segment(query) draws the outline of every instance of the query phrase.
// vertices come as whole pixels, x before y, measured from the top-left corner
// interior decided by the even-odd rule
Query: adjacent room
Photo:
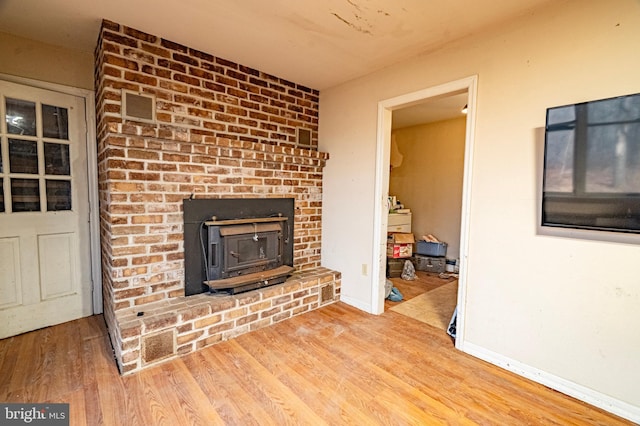
[[[640,424],[640,365],[638,257],[640,253],[640,55],[640,3],[636,0],[551,0],[431,2],[249,0],[241,2],[165,1],[3,0],[0,9],[0,422],[54,420],[69,424]]]
[[[393,253],[387,250],[386,276],[388,280],[385,295],[389,289],[397,288],[401,297],[386,295],[385,310],[391,309],[432,325],[442,330],[446,330],[453,316],[457,302],[457,282],[459,270],[460,239],[466,122],[468,93],[454,93],[424,99],[416,105],[393,110],[391,132],[389,190],[390,197],[387,230],[389,238],[397,234],[410,234],[414,241],[406,253]],[[408,273],[402,273],[405,267],[409,268]],[[415,275],[411,274],[411,266],[415,271]]]

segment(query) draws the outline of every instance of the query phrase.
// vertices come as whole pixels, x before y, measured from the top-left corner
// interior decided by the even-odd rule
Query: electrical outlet
[[[361,267],[363,277],[368,275],[368,265],[366,264],[362,264]]]

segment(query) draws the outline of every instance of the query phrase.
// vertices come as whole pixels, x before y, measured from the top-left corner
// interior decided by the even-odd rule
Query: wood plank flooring
[[[454,350],[450,337],[440,331],[394,312],[386,312],[381,316],[368,315],[341,302],[308,313],[129,376],[119,376],[112,354],[102,316],[94,316],[0,341],[0,402],[70,402],[71,425],[377,425],[627,425],[632,424],[617,417]]]
[[[447,277],[444,274],[442,279],[438,274],[421,271],[416,271],[416,279],[411,281],[406,281],[399,278],[392,278],[390,279],[395,287],[400,291],[403,296],[403,300],[399,302],[393,302],[387,299],[385,301],[385,311],[394,306],[424,293],[435,289],[458,278],[452,277]],[[453,305],[452,310],[452,314],[455,307]]]

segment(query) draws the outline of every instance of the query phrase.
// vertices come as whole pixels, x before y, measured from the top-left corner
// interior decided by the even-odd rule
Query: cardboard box
[[[392,233],[388,234],[387,243],[387,257],[396,258],[407,258],[413,256],[413,245],[415,242],[414,235],[411,233]]]

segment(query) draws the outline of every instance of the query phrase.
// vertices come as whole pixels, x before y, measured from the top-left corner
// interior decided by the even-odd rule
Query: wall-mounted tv
[[[548,226],[598,230],[631,233],[640,233],[640,93],[618,97],[549,108],[546,114],[542,208],[542,226]]]

